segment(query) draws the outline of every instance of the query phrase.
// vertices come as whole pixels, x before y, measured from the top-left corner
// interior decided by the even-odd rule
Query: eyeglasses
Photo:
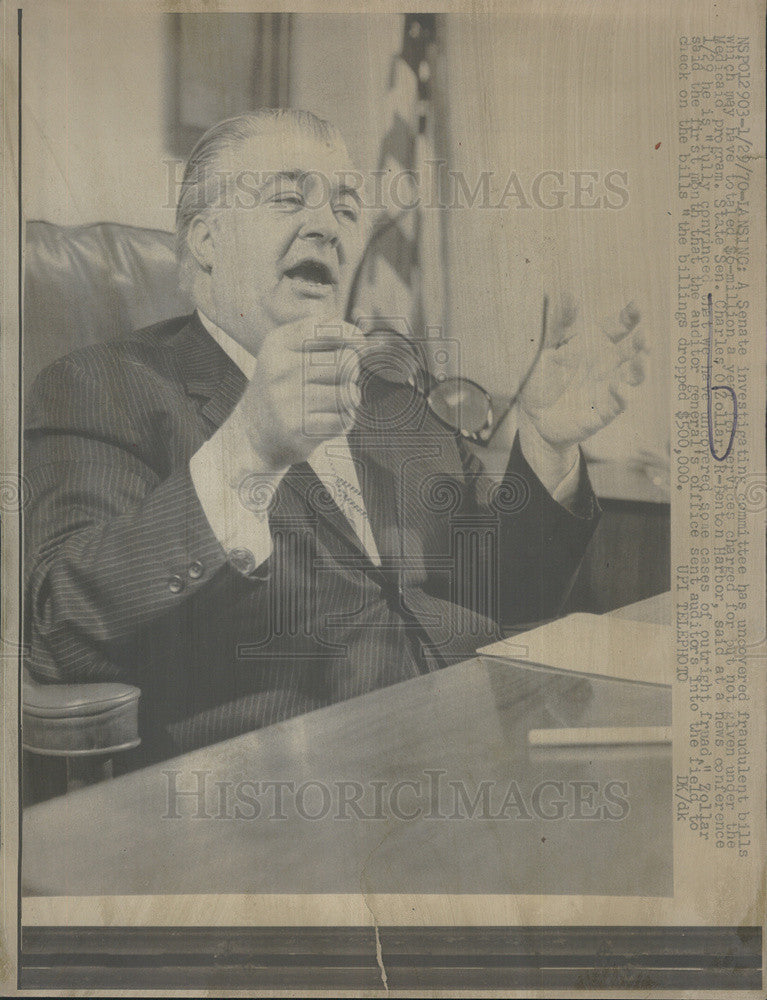
[[[422,394],[432,413],[447,427],[475,444],[487,446],[523,390],[537,363],[544,346],[547,326],[548,298],[544,294],[542,323],[539,341],[533,359],[513,396],[496,405],[488,391],[468,377],[436,374],[448,359],[439,360],[439,352],[447,353],[440,340],[418,339],[405,336],[382,318],[367,320],[365,368],[387,381],[402,385],[408,384]],[[346,316],[348,323],[359,322],[355,306],[365,265],[376,242],[398,222],[404,211],[385,221],[370,237],[352,282]]]
[[[440,353],[448,355],[440,340],[408,338],[393,328],[377,325],[365,335],[364,368],[368,375],[372,374],[391,383],[410,386],[423,396],[432,413],[447,427],[477,445],[487,446],[523,390],[537,362],[543,348],[546,329],[548,302],[544,295],[541,336],[535,355],[515,394],[498,405],[487,390],[475,381],[466,377],[435,374],[449,358],[440,359]]]
[[[446,353],[437,341],[410,339],[394,329],[377,327],[365,335],[364,368],[366,377],[373,375],[387,382],[415,389],[425,400],[432,413],[446,426],[479,445],[486,445],[514,402],[507,400],[499,411],[490,395],[479,383],[467,378],[434,374],[434,368],[442,366],[433,362],[433,356],[440,351]]]

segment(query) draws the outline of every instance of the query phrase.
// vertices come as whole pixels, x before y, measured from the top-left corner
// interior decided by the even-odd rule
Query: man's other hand
[[[549,318],[542,352],[520,396],[520,424],[532,429],[549,448],[562,453],[570,451],[578,444],[604,427],[626,409],[626,390],[640,384],[645,376],[646,348],[643,336],[639,328],[640,314],[633,302],[626,306],[617,318],[604,324],[602,330],[589,338],[575,326],[577,310],[572,299],[566,296]]]

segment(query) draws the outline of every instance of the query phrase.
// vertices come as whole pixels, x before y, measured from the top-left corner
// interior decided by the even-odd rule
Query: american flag
[[[383,206],[374,226],[351,296],[348,318],[366,330],[391,329],[418,340],[442,334],[444,318],[443,254],[438,209],[424,209],[424,205],[437,204],[434,138],[436,121],[432,99],[433,51],[435,43],[437,19],[435,14],[405,15],[402,51],[392,61],[387,99],[387,126],[378,157],[378,177]]]

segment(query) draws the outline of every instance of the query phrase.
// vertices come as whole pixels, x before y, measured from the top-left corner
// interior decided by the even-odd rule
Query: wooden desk
[[[479,658],[282,723],[27,809],[23,819],[23,883],[27,894],[60,895],[237,892],[520,893],[672,895],[671,755],[669,746],[532,750],[527,745],[527,730],[554,725],[671,725],[671,691],[665,687],[593,678]],[[309,783],[302,796],[286,791],[282,819],[274,818],[274,791],[257,795],[263,813],[255,818],[242,793],[256,794],[242,781]],[[621,813],[605,799],[608,782],[623,782],[630,811],[622,818],[606,818],[604,810]],[[668,595],[661,595],[636,610],[643,620],[669,621]],[[204,803],[188,796],[169,809],[170,781],[181,792],[204,788]],[[479,813],[497,817],[510,790],[513,801],[502,818],[466,818],[477,795]],[[345,786],[347,798],[362,786],[360,805],[364,819],[342,803]],[[324,817],[313,820],[299,814],[321,814],[327,805],[322,788],[329,789],[331,808]],[[434,809],[429,794],[438,778],[441,793]],[[240,818],[235,818],[234,790],[240,789]],[[575,818],[600,809],[602,818]],[[449,818],[426,818],[430,809]],[[419,818],[404,818],[421,807]]]

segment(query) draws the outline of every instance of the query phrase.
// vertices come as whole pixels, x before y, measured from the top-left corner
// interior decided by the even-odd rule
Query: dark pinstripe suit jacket
[[[126,681],[142,688],[141,726],[146,758],[157,758],[203,745],[463,659],[512,624],[553,616],[563,601],[599,515],[584,468],[574,515],[554,502],[529,468],[516,442],[503,486],[492,490],[471,467],[461,441],[445,429],[409,389],[371,379],[365,387],[359,420],[349,436],[382,564],[377,570],[361,550],[348,523],[305,462],[288,470],[269,511],[275,551],[256,579],[243,576],[227,558],[205,518],[187,470],[190,457],[230,413],[246,385],[244,376],[192,315],[66,356],[39,376],[28,402],[25,469],[29,492],[26,520],[28,667],[40,681]]]

